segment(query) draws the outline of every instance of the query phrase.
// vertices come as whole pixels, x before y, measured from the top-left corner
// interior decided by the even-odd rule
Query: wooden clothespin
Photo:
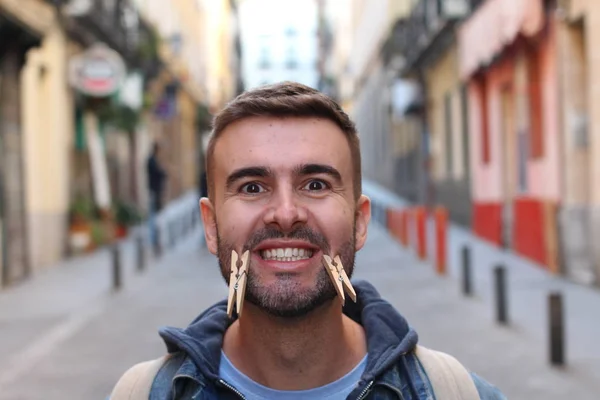
[[[232,317],[234,305],[239,319],[242,313],[243,304],[247,280],[249,251],[244,252],[241,258],[235,250],[232,250],[231,263],[231,269],[229,283],[229,291],[227,308],[227,312],[230,318]]]
[[[339,256],[337,256],[332,260],[330,256],[324,255],[326,269],[334,285],[343,305],[345,304],[345,291],[353,301],[356,302],[356,293],[346,273]]]

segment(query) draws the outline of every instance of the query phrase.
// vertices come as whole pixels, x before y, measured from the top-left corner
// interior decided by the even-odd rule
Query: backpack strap
[[[170,355],[166,355],[159,358],[149,361],[136,364],[124,373],[115,386],[109,400],[145,400],[149,399],[150,393],[154,379],[156,375],[166,361],[169,359]]]
[[[416,350],[416,354],[424,369],[428,377],[434,392],[436,400],[479,400],[480,396],[471,375],[463,365],[453,357],[447,354],[429,349],[422,346],[417,346]]]

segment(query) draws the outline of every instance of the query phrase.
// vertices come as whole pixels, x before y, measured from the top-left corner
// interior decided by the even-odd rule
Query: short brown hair
[[[244,92],[228,104],[213,120],[213,128],[207,149],[206,162],[207,179],[210,197],[214,191],[214,181],[212,177],[212,173],[214,166],[214,153],[215,145],[220,135],[229,125],[246,118],[262,116],[275,117],[318,117],[327,119],[333,122],[343,131],[349,144],[353,163],[353,186],[355,199],[359,198],[362,193],[361,159],[359,138],[354,124],[349,117],[335,101],[321,92],[299,83],[291,82],[283,82],[275,84],[264,86]]]

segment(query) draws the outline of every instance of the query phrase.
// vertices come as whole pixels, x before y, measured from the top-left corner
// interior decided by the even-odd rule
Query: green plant
[[[91,220],[94,218],[95,210],[95,206],[92,200],[86,197],[82,196],[77,196],[74,200],[71,205],[70,210],[70,217],[73,222],[77,221],[81,222],[86,221],[86,222]]]
[[[114,206],[114,210],[115,221],[119,224],[123,226],[130,226],[138,224],[142,221],[142,214],[138,208],[133,204],[127,202],[121,201],[116,201]]]
[[[212,122],[212,116],[208,107],[204,104],[198,104],[196,111],[196,125],[198,130],[202,132],[210,129]]]
[[[150,61],[159,58],[159,50],[161,43],[161,39],[159,35],[156,30],[148,26],[147,29],[142,36],[138,47],[138,51],[139,55],[143,61]]]
[[[93,243],[97,246],[102,246],[108,242],[108,237],[105,227],[101,221],[94,221],[91,226],[91,238]]]
[[[99,109],[98,114],[101,121],[118,129],[119,130],[129,133],[135,132],[141,118],[141,112],[134,110],[127,106],[120,104],[118,104],[116,100],[111,100]]]

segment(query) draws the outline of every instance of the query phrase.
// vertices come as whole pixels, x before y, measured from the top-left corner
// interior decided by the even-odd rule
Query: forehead
[[[349,144],[343,131],[333,122],[327,119],[315,118],[295,118],[253,117],[238,121],[228,126],[220,135],[215,145],[214,152],[214,163],[217,175],[221,172],[227,173],[234,169],[252,166],[267,166],[275,171],[290,170],[301,164],[311,163],[328,164],[338,169],[342,175],[347,173],[351,174],[351,158]]]

